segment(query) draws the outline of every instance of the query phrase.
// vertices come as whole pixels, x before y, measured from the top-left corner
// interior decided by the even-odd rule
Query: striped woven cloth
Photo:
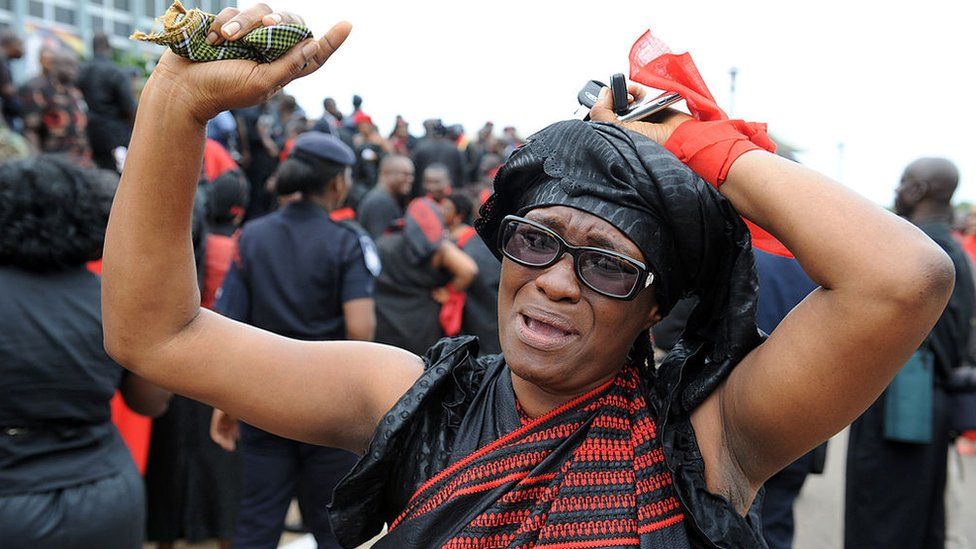
[[[284,24],[259,28],[251,31],[238,40],[217,45],[210,45],[206,39],[214,19],[215,15],[196,9],[187,10],[179,0],[174,0],[173,5],[156,21],[163,26],[160,32],[150,33],[136,32],[129,37],[134,40],[145,41],[167,46],[175,53],[192,61],[203,62],[230,59],[242,59],[265,63],[274,61],[298,43],[312,36],[311,32],[306,26],[291,24]]]

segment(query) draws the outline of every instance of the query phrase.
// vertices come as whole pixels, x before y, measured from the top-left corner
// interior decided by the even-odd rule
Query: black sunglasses
[[[567,252],[573,257],[574,269],[580,281],[593,290],[607,297],[624,300],[631,300],[645,288],[652,284],[654,276],[643,263],[626,255],[610,250],[592,247],[579,247],[568,244],[562,237],[546,226],[514,215],[508,215],[502,221],[499,234],[499,246],[504,256],[521,265],[534,268],[546,268],[557,263]]]

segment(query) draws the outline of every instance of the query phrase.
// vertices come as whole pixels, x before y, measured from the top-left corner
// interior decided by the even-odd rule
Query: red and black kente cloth
[[[544,547],[587,548],[638,547],[646,548],[688,547],[682,523],[684,518],[656,433],[656,424],[641,393],[637,369],[629,365],[610,381],[537,419],[524,419],[521,427],[449,466],[422,485],[389,529],[394,538],[399,528],[432,531],[454,530],[442,547],[447,549]],[[466,524],[458,525],[459,517],[472,517]],[[474,516],[470,509],[481,509]]]

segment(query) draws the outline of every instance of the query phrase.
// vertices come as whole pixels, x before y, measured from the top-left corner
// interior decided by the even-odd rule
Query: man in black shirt
[[[16,121],[21,115],[20,103],[13,80],[9,64],[10,60],[23,58],[24,53],[23,40],[12,30],[8,28],[0,31],[0,99],[3,115],[8,125],[16,128]]]
[[[115,152],[118,147],[127,147],[134,119],[136,106],[133,96],[129,76],[111,60],[112,50],[107,37],[104,33],[99,33],[94,36],[92,43],[93,59],[84,65],[80,71],[77,83],[88,106],[89,121],[87,129],[94,162],[102,169],[118,170]]]
[[[406,156],[392,154],[386,156],[380,161],[378,181],[376,186],[367,193],[358,206],[357,219],[361,225],[370,235],[374,239],[378,239],[396,219],[403,217],[402,203],[409,195],[414,178],[414,167],[412,161]]]
[[[447,136],[447,129],[438,121],[427,121],[424,126],[428,128],[428,134],[418,142],[413,152],[413,159],[417,173],[423,174],[428,166],[435,164],[442,164],[447,168],[452,185],[456,187],[462,186],[465,181],[464,177],[465,165],[463,156],[456,146]],[[415,181],[412,192],[412,196],[423,196],[421,181]]]
[[[969,261],[950,231],[954,211],[950,202],[959,180],[958,169],[948,160],[939,158],[922,158],[907,166],[896,192],[895,212],[912,222],[944,250],[955,266],[955,285],[946,309],[919,349],[932,355],[933,387],[922,388],[922,393],[932,391],[929,403],[916,396],[917,404],[930,406],[932,410],[915,409],[917,415],[928,415],[931,419],[931,433],[928,442],[907,442],[890,438],[888,432],[892,426],[887,411],[892,404],[890,387],[851,427],[848,453],[845,516],[845,547],[861,549],[885,548],[914,549],[940,548],[945,546],[945,489],[947,473],[947,453],[950,442],[949,405],[945,385],[947,378],[967,357],[975,291]]]

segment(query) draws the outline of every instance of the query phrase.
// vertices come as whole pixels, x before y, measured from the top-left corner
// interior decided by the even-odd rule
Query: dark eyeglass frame
[[[557,233],[552,229],[540,223],[514,215],[507,215],[502,221],[499,227],[498,240],[498,247],[503,255],[514,262],[525,267],[542,269],[547,268],[557,263],[568,252],[573,258],[574,271],[579,281],[592,290],[604,296],[619,300],[632,300],[642,291],[652,285],[655,277],[653,272],[649,270],[644,263],[622,253],[602,248],[586,246],[574,246],[569,244]],[[592,252],[606,255],[623,261],[635,267],[638,271],[638,276],[632,289],[625,295],[616,295],[608,293],[595,287],[581,274],[579,257],[582,252]],[[533,264],[512,256],[506,251],[505,238],[506,229],[512,222],[523,223],[541,231],[553,237],[557,243],[559,247],[553,259],[543,264]]]

